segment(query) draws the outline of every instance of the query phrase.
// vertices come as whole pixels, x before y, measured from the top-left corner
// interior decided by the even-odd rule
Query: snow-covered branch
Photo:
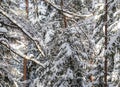
[[[7,10],[3,8],[0,6],[0,13],[1,13],[11,21],[18,27],[19,27],[24,34],[33,41],[37,48],[39,50],[43,57],[45,57],[45,55],[43,51],[42,52],[41,48],[39,44],[38,45],[36,41],[38,40],[36,39],[34,39],[30,34],[29,32],[28,34],[28,31],[33,30],[35,28],[34,25],[32,25],[29,21],[25,20],[24,19],[17,16],[9,10],[7,8]]]
[[[64,9],[62,9],[58,6],[48,0],[44,0],[45,2],[49,4],[57,10],[62,12],[64,16],[68,17],[69,18],[81,19],[85,19],[90,17],[93,16],[93,13],[92,13],[88,15],[77,14],[69,11],[67,11]]]
[[[35,59],[33,58],[28,57],[28,56],[23,54],[22,52],[18,50],[13,48],[9,45],[9,47],[5,44],[1,42],[0,43],[6,47],[12,52],[25,59],[32,61],[41,66],[44,67],[44,65]]]

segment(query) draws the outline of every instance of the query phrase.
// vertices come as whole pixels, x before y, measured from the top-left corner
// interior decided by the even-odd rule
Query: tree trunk
[[[28,7],[29,7],[29,3],[28,0],[25,0],[26,6],[26,7],[27,19],[28,19],[29,12]]]
[[[23,69],[24,77],[23,75],[23,80],[27,80],[27,59],[24,59],[23,65],[24,65]],[[26,15],[27,13],[26,17],[28,20],[29,13],[28,9],[29,5],[27,4],[29,4],[28,0],[25,0],[26,6]],[[27,86],[25,83],[25,87]]]
[[[105,52],[107,49],[107,26],[108,28],[107,23],[107,14],[108,6],[107,8],[108,4],[107,6],[107,0],[105,0]],[[104,68],[105,71],[104,76],[104,80],[105,82],[104,87],[107,87],[107,73],[108,69],[107,64],[108,63],[107,59],[107,55],[105,53],[105,57]]]
[[[64,5],[63,0],[61,0],[61,4],[59,5],[61,5],[61,9],[62,11],[61,12],[63,16],[64,26],[66,29],[67,25],[67,20],[65,14],[64,16],[62,10],[63,12],[63,7]]]

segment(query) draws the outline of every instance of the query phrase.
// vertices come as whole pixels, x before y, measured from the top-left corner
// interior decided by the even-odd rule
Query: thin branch
[[[0,43],[9,49],[9,50],[22,58],[32,61],[41,66],[44,67],[44,65],[38,61],[33,58],[31,58],[26,55],[25,55],[20,51],[16,49],[13,49],[10,45],[9,47],[5,44],[1,42]]]
[[[40,42],[36,41],[35,40],[35,45],[36,45],[39,51],[40,53],[41,51],[42,56],[45,57],[45,55],[41,49],[41,48],[38,43]]]
[[[2,25],[8,26],[14,28],[19,28],[17,26],[6,24],[4,22],[0,22]]]

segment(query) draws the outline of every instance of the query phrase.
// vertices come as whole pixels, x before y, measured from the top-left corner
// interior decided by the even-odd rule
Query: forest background
[[[0,0],[0,87],[120,87],[120,0]]]

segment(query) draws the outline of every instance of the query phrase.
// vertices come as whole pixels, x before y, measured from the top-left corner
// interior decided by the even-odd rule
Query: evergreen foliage
[[[28,0],[29,4],[28,8],[28,19],[25,17],[27,16],[26,9],[26,4],[24,0],[0,0],[0,87],[60,87],[104,87],[104,57],[107,56],[108,60],[108,70],[107,74],[108,79],[107,79],[109,87],[120,87],[120,0],[110,0],[108,3],[108,22],[105,21],[105,0],[65,0],[61,3],[62,0]],[[23,71],[23,59],[27,59],[27,79],[25,82],[23,79],[24,74]],[[105,22],[108,26],[107,36],[108,40],[107,48],[105,51],[105,43],[104,39],[105,35],[104,36],[105,30]],[[65,24],[66,21],[67,27]]]

